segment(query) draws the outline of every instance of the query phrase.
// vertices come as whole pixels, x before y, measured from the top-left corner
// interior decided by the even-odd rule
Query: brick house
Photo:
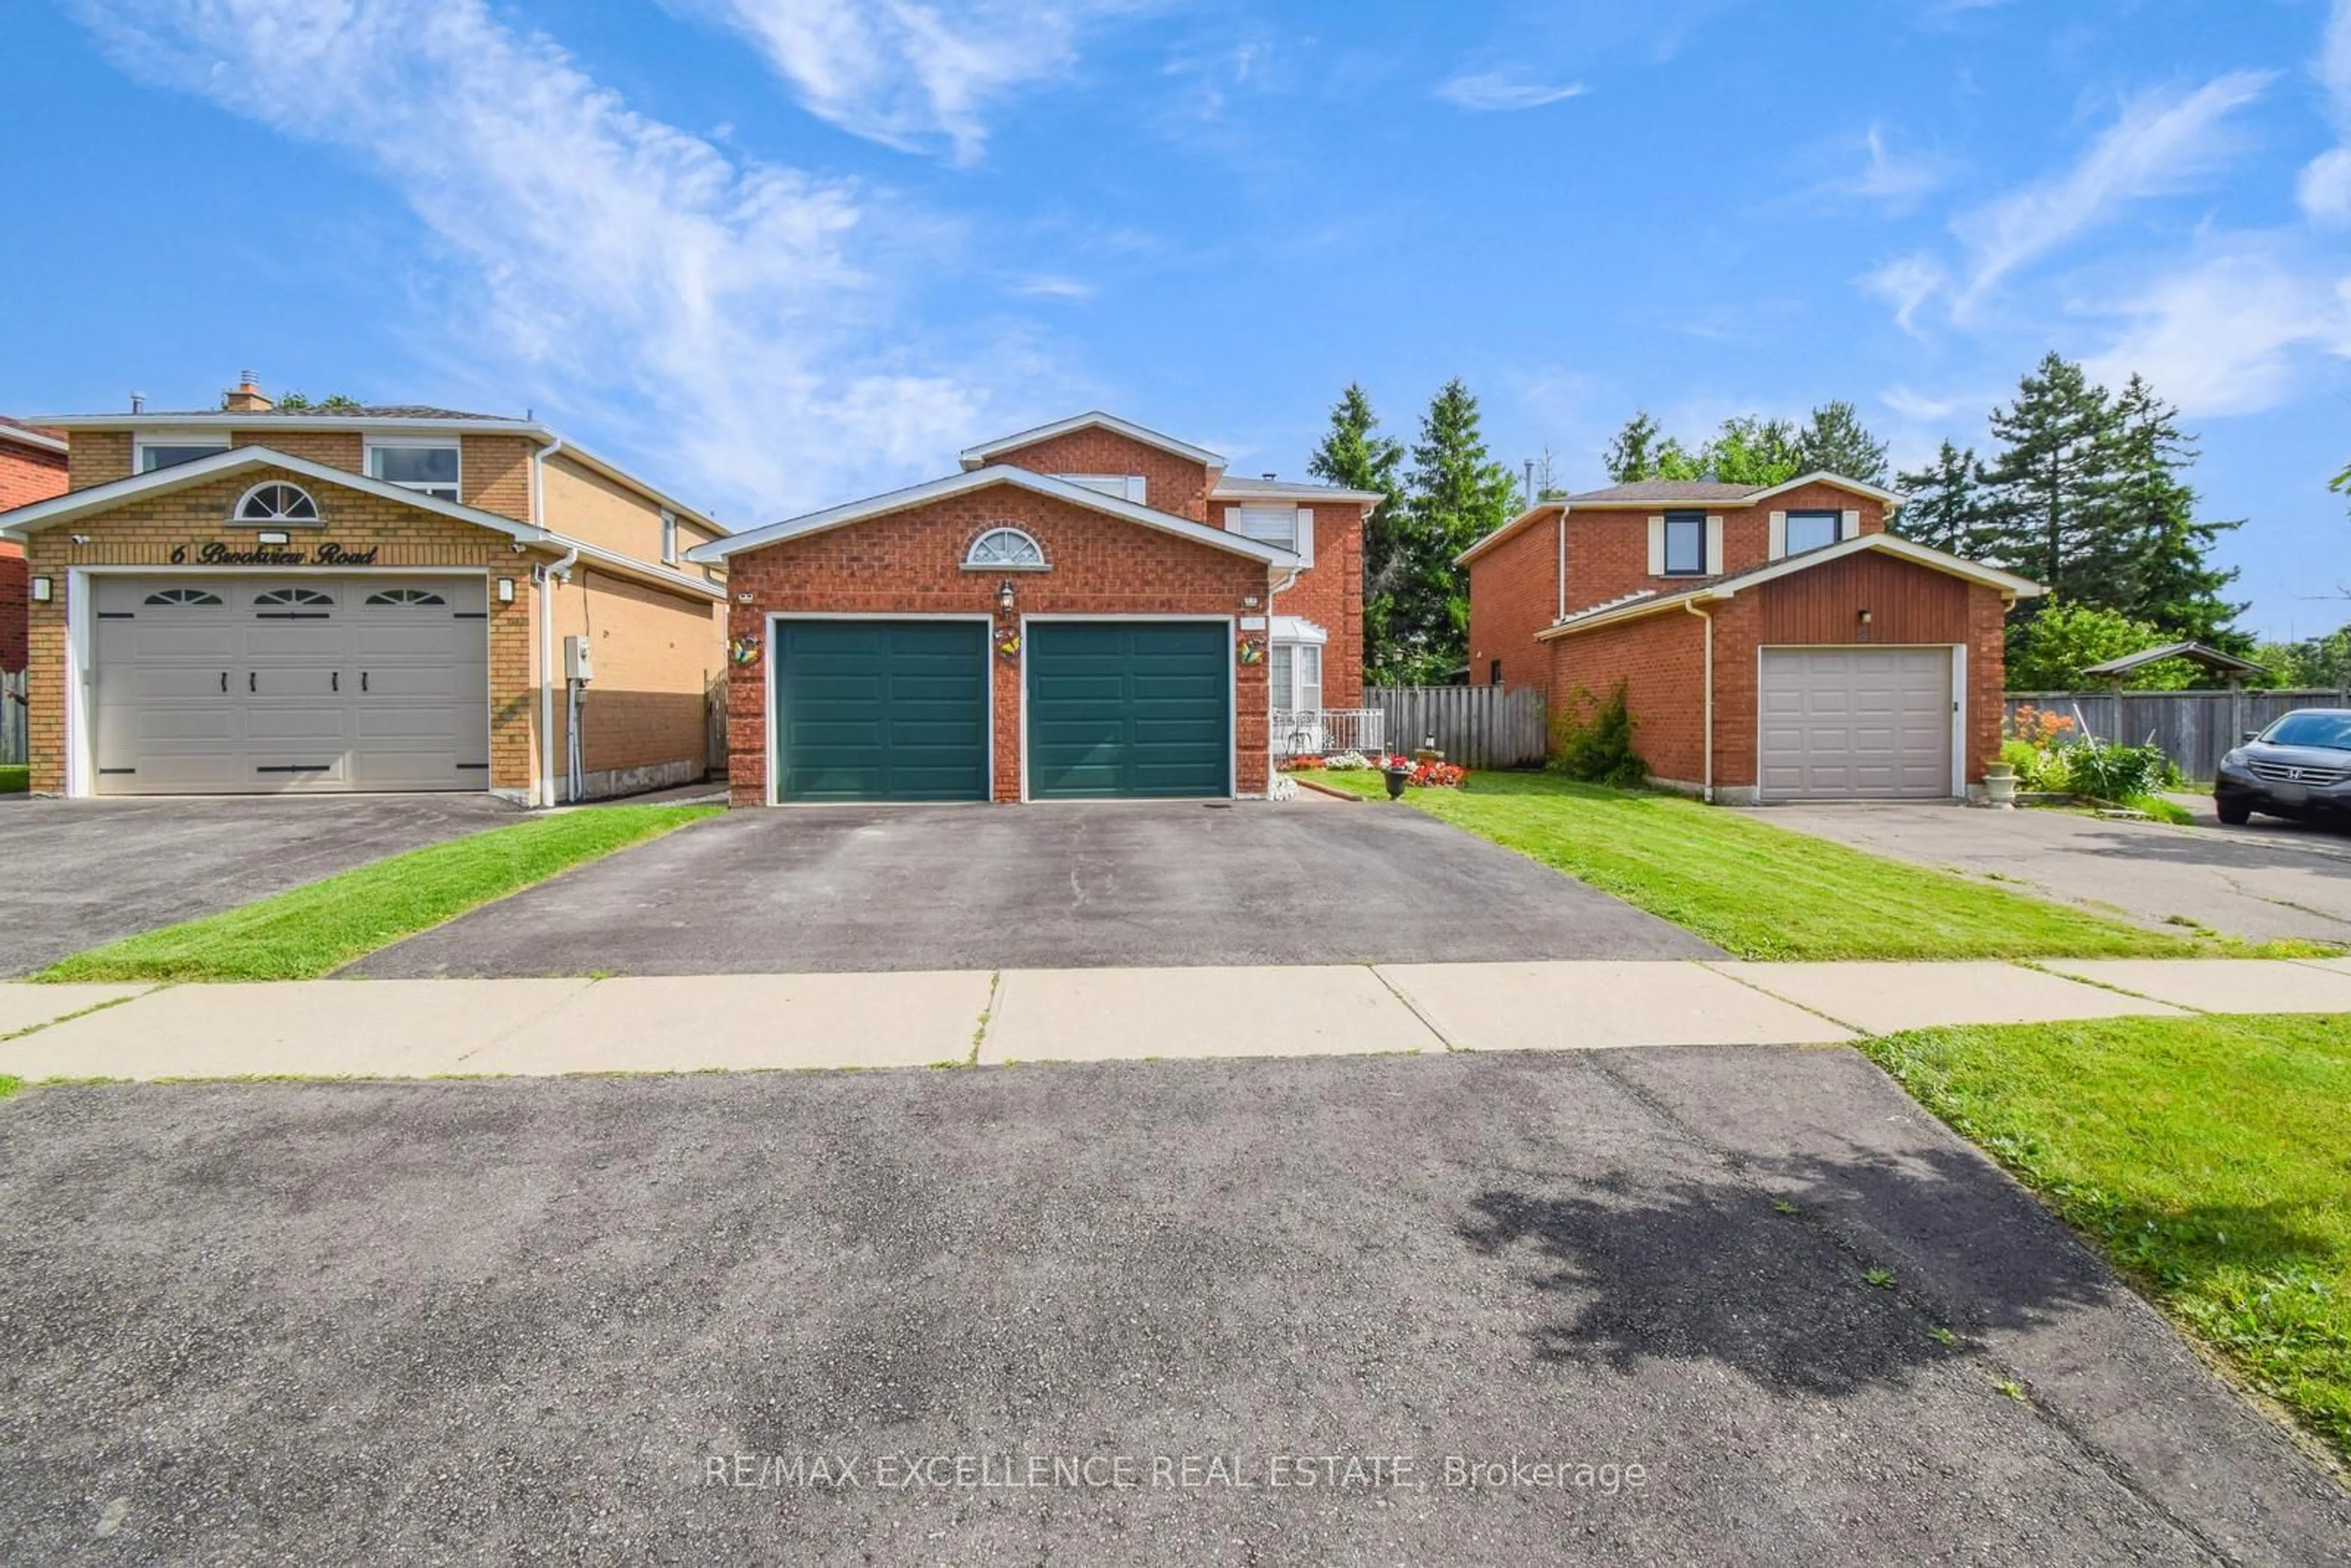
[[[67,487],[67,444],[60,434],[0,416],[0,511],[57,495]],[[28,627],[27,575],[22,546],[0,537],[0,672],[12,673],[26,668]]]
[[[68,796],[486,789],[531,805],[626,793],[705,777],[724,655],[724,572],[686,562],[685,552],[725,533],[716,522],[534,422],[411,406],[280,410],[248,378],[214,411],[46,417],[63,438],[63,492],[0,514],[27,559],[32,789]]]
[[[2001,741],[2004,613],[2012,602],[2043,591],[2030,580],[1887,534],[1885,520],[1900,497],[1862,482],[1817,473],[1774,486],[1647,480],[1571,496],[1534,507],[1462,553],[1470,585],[1470,680],[1541,688],[1555,714],[1583,692],[1604,695],[1623,681],[1639,748],[1660,783],[1735,804],[1808,799],[1964,798],[1976,793]]]
[[[1362,734],[1362,521],[1378,496],[1273,478],[1236,479],[1217,455],[1102,413],[1087,413],[963,451],[957,474],[703,544],[689,559],[727,568],[732,596],[729,782],[736,805],[813,801],[1229,797],[1264,794],[1274,752],[1369,742]]]

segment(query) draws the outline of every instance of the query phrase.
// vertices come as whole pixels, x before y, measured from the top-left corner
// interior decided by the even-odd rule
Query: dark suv
[[[2278,817],[2351,823],[2351,709],[2299,709],[2284,715],[2220,759],[2214,791],[2217,816],[2223,824],[2242,825],[2255,810]]]

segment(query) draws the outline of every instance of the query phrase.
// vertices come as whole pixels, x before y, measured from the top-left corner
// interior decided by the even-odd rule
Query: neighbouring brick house
[[[2043,591],[2030,580],[1887,534],[1885,520],[1900,497],[1859,481],[1820,473],[1772,486],[1648,480],[1570,496],[1532,507],[1462,554],[1470,583],[1469,671],[1473,683],[1536,686],[1554,711],[1624,683],[1638,747],[1660,782],[1738,804],[1804,799],[1955,798],[1975,794],[2000,746],[2005,611],[2018,599]]]
[[[1226,797],[1266,792],[1273,753],[1358,743],[1362,723],[1362,521],[1377,495],[1263,478],[1235,479],[1216,454],[1097,412],[968,448],[956,475],[741,533],[695,549],[691,559],[728,568],[731,603],[730,788],[737,805],[807,801]]]
[[[247,378],[213,411],[47,417],[41,423],[63,435],[64,492],[0,513],[0,529],[22,543],[28,580],[31,788],[70,795],[486,789],[533,805],[631,792],[705,777],[725,660],[724,572],[685,561],[685,551],[724,536],[716,523],[534,422],[411,406],[281,410]]]
[[[60,494],[67,486],[67,444],[61,434],[0,416],[0,511]],[[0,673],[21,672],[26,665],[28,621],[27,574],[22,546],[0,537]]]

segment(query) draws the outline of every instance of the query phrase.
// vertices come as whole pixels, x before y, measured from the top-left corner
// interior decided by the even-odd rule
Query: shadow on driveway
[[[686,974],[1721,956],[1712,945],[1526,858],[1406,808],[1366,804],[1137,802],[1111,804],[746,810],[612,856],[370,956],[351,972],[378,977]]]

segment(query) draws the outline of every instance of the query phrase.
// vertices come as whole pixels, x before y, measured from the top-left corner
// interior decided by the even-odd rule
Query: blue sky
[[[1236,471],[1298,473],[1338,389],[1360,379],[1398,434],[1449,375],[1480,394],[1495,455],[1514,464],[1548,447],[1568,483],[1593,483],[1605,437],[1638,404],[1693,437],[1729,413],[1793,413],[1842,395],[1914,463],[1944,436],[1979,442],[1984,413],[2052,346],[2114,380],[2143,370],[2202,436],[2207,513],[2252,519],[2227,548],[2259,632],[2311,633],[2346,620],[2351,525],[2325,479],[2351,459],[2351,0],[1662,0],[1480,5],[952,0],[17,0],[0,49],[8,326],[0,412],[207,405],[241,367],[275,387],[537,414],[740,526],[946,471],[968,442],[1096,403],[1228,453]]]

